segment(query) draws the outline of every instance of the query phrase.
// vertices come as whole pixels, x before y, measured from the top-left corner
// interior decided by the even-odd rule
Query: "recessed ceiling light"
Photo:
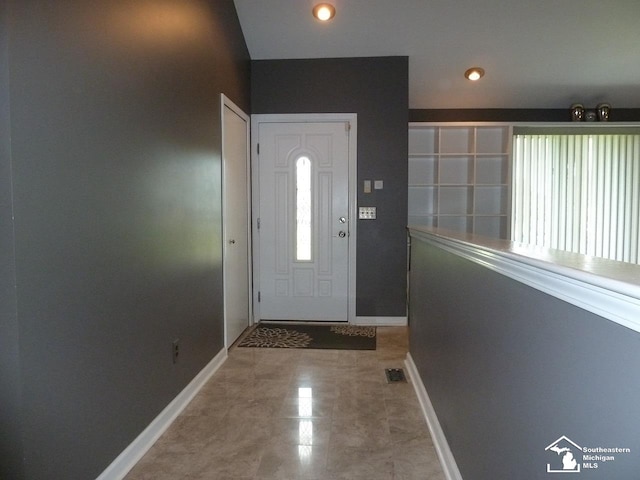
[[[468,79],[472,81],[476,81],[483,77],[485,73],[484,69],[483,69],[479,67],[473,67],[467,70],[466,69],[464,76]]]
[[[321,21],[328,21],[332,19],[335,15],[336,11],[334,6],[330,4],[326,3],[322,3],[315,6],[312,11],[315,18]]]

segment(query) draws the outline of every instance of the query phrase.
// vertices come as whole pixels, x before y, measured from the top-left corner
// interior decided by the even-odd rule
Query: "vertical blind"
[[[512,205],[511,237],[514,241],[632,263],[640,263],[640,134],[517,134],[513,136]]]

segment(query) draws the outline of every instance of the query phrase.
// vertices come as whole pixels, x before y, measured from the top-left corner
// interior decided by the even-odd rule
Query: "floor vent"
[[[384,370],[387,378],[387,383],[407,382],[404,372],[402,368],[389,368]]]

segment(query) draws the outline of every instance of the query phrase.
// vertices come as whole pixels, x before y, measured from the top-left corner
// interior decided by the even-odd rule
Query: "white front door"
[[[350,121],[315,122],[258,122],[258,158],[259,200],[257,204],[259,220],[259,318],[265,320],[347,321],[349,313],[350,233],[350,198],[349,194],[350,162]]]
[[[249,130],[248,117],[226,97],[222,96],[222,125],[223,193],[223,251],[225,346],[230,347],[249,325],[250,313],[250,280],[249,257],[250,253],[249,236],[250,217],[249,204]]]

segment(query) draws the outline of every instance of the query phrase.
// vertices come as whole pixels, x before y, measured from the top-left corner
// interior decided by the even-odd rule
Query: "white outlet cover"
[[[371,220],[376,219],[377,209],[376,207],[359,207],[359,219],[366,220]]]

